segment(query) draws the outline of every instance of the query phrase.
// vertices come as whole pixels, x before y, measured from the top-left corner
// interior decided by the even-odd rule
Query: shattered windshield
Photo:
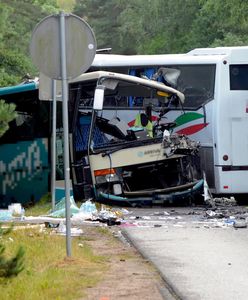
[[[148,87],[123,81],[120,81],[115,89],[110,89],[106,88],[105,91],[104,104],[104,108],[113,108],[142,107],[147,105],[150,103],[152,106],[157,107],[166,106],[169,102],[171,94],[160,93],[156,90]],[[77,93],[80,89],[80,100],[79,107],[83,109],[84,108],[92,108],[93,104],[95,87],[97,86],[95,81],[85,83],[79,87],[75,85],[71,87],[71,92]]]
[[[178,70],[179,75],[176,81],[177,82],[173,82],[174,86],[173,87],[185,94],[185,98],[184,109],[190,109],[192,110],[197,109],[204,104],[214,98],[215,73],[216,67],[214,64],[205,65],[175,65],[165,66],[164,69],[170,69]],[[156,67],[134,68],[129,70],[129,74],[132,75],[141,77],[152,78],[159,70],[164,68],[160,66]],[[156,78],[157,80],[163,82],[171,87],[173,85],[167,80],[166,76]],[[133,104],[136,105],[136,103]]]
[[[166,93],[153,87],[126,81],[117,80],[119,82],[105,82],[104,101],[103,111],[98,111],[94,114],[94,118],[92,134],[92,139],[89,148],[94,149],[114,145],[128,143],[135,141],[142,141],[158,137],[154,133],[154,125],[152,117],[152,111],[154,107],[166,108],[171,103],[177,102],[179,106],[178,96],[174,93]],[[78,115],[76,123],[75,136],[76,151],[87,151],[90,132],[90,127],[92,115],[92,107],[94,99],[94,94],[97,83],[95,79],[90,81],[70,85],[70,97],[73,104],[73,111],[78,110]],[[110,106],[119,107],[123,105],[127,105],[130,103],[139,103],[140,110],[134,116],[133,124],[128,123],[116,115],[112,115],[109,119],[103,116],[104,109]]]
[[[215,73],[215,65],[188,65],[184,66],[175,66],[181,70],[181,74],[178,80],[177,85],[177,89],[183,92],[185,96],[185,100],[184,107],[186,109],[190,109],[190,108],[194,109],[198,108],[202,105],[214,98]]]

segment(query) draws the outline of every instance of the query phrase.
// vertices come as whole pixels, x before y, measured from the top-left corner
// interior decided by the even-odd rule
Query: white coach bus
[[[185,94],[185,100],[183,108],[170,102],[163,117],[169,122],[176,122],[172,132],[189,135],[193,139],[201,142],[201,159],[202,167],[206,174],[208,184],[212,192],[218,194],[243,194],[248,193],[248,47],[220,47],[218,48],[209,48],[195,49],[185,54],[147,55],[137,55],[133,56],[102,54],[97,54],[90,70],[104,70],[151,78],[163,81]],[[142,110],[144,106],[143,99],[131,98],[126,102],[112,108],[109,102],[109,111],[119,116],[131,126],[138,109]],[[170,73],[170,69],[177,69],[177,76],[171,80],[166,80],[166,76],[162,76]],[[153,107],[152,120],[157,121],[159,108]]]

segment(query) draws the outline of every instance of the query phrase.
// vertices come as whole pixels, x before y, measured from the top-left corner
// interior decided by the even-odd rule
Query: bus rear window
[[[230,65],[230,89],[233,90],[248,90],[248,65]]]

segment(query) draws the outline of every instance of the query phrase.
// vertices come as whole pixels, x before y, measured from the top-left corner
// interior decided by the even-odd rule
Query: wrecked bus
[[[0,139],[0,207],[5,208],[12,203],[20,203],[24,205],[37,202],[43,196],[48,192],[50,185],[49,181],[50,167],[50,145],[49,140],[50,134],[50,114],[51,108],[49,102],[40,101],[38,95],[38,88],[39,84],[37,80],[27,80],[21,84],[0,88],[0,99],[4,99],[6,103],[14,103],[16,107],[17,118],[9,123],[9,128]]]
[[[170,109],[166,114],[168,122],[176,122],[172,132],[185,134],[196,141],[200,141],[201,145],[200,153],[202,170],[205,171],[208,184],[212,193],[219,194],[248,194],[248,145],[247,125],[248,116],[248,47],[219,47],[211,48],[195,49],[187,53],[181,54],[149,55],[124,55],[96,54],[90,71],[103,70],[151,78],[161,68],[174,68],[180,72],[175,88],[184,93],[185,97],[183,108],[171,105]],[[131,101],[118,107],[118,113],[122,119],[129,123],[133,121],[140,104]],[[115,114],[115,108],[109,108],[108,116]],[[153,111],[153,119],[157,118],[157,114]]]
[[[191,140],[184,135],[172,134],[171,130],[175,124],[167,121],[163,116],[172,102],[176,105],[181,106],[184,100],[184,94],[162,83],[128,75],[102,71],[83,74],[72,81],[69,85],[70,130],[71,134],[70,143],[72,180],[74,199],[85,199],[93,197],[99,202],[107,204],[130,205],[162,204],[169,201],[192,199],[199,191],[202,186],[201,173],[199,161],[199,144]],[[134,124],[130,127],[119,117],[117,108],[122,103],[127,102],[131,100],[142,101],[145,105],[136,117]],[[116,103],[116,114],[108,120],[103,114],[109,103]],[[154,103],[159,110],[159,117],[156,122],[152,122],[151,115]]]

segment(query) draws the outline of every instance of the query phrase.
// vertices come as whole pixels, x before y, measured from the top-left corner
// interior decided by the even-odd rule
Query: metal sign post
[[[68,105],[68,80],[74,78],[88,70],[95,56],[96,50],[96,43],[93,31],[85,21],[74,15],[62,12],[58,15],[52,15],[45,18],[36,26],[33,32],[30,45],[30,51],[33,62],[39,69],[44,74],[53,79],[62,80],[62,101],[64,140],[64,169],[65,183],[66,215],[66,244],[67,256],[71,256],[71,232],[70,209],[70,173],[69,150]],[[54,156],[55,149],[52,150]],[[57,135],[54,132],[54,137]]]
[[[70,203],[70,175],[69,152],[69,141],[68,118],[68,84],[67,80],[66,59],[65,34],[65,16],[62,11],[60,14],[60,38],[61,60],[61,69],[62,91],[62,105],[63,117],[63,121],[64,153],[64,166],[65,188],[66,210],[66,242],[67,256],[71,256],[71,236]]]
[[[56,86],[56,80],[53,80],[52,83],[52,96],[53,100],[52,125],[52,140],[51,159],[51,165],[52,163],[51,170],[51,187],[52,205],[52,211],[56,210],[55,209],[55,191],[56,171],[56,123],[57,109],[57,105]]]

